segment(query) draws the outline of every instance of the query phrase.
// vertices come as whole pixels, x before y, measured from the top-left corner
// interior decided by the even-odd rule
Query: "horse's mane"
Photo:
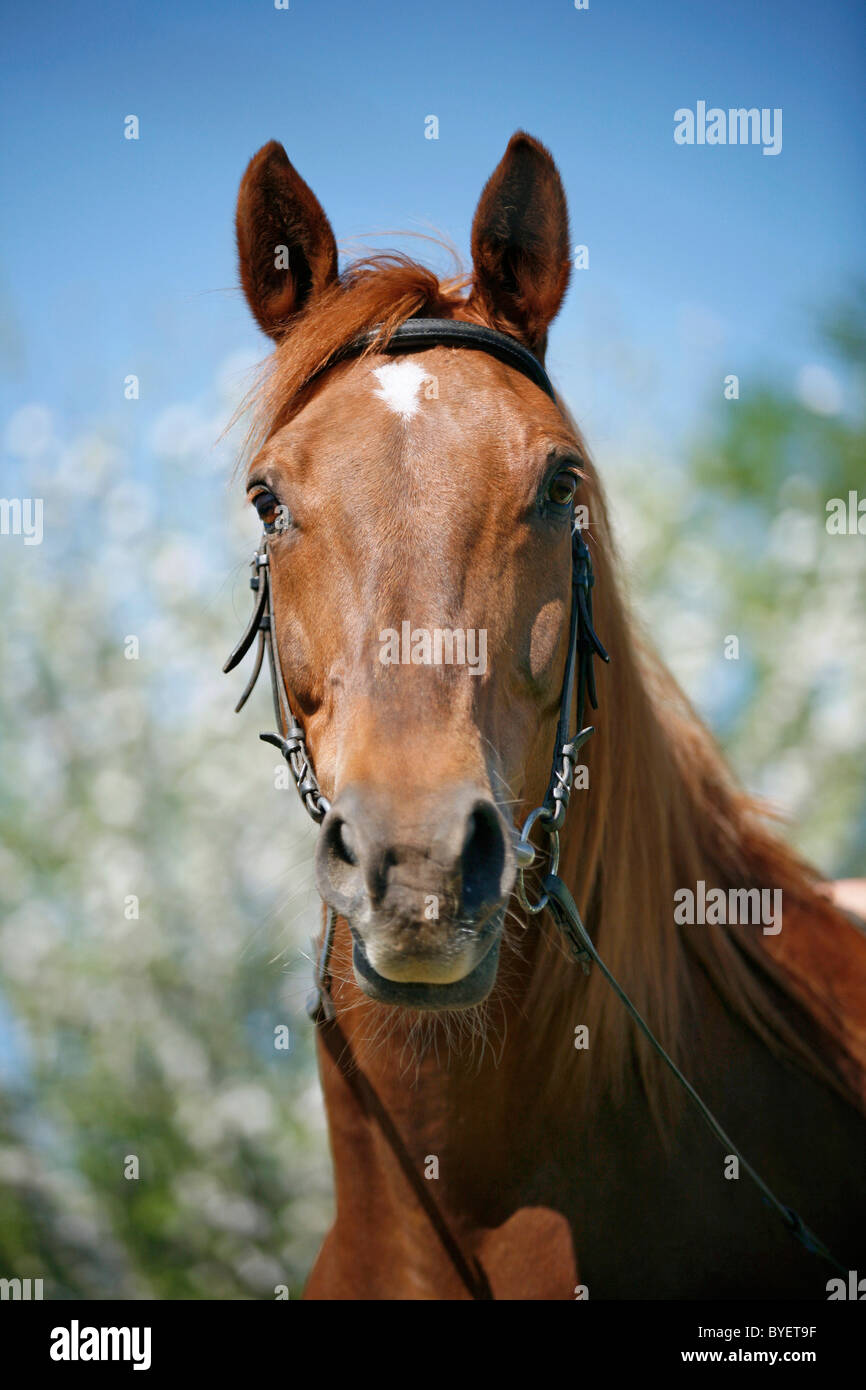
[[[684,1039],[694,1039],[701,1026],[691,1007],[688,959],[697,960],[726,1004],[774,1051],[863,1106],[862,1076],[841,1058],[839,1067],[822,1061],[814,1049],[818,1030],[793,1000],[784,970],[780,970],[758,925],[674,925],[674,893],[703,879],[709,889],[778,888],[782,893],[785,932],[837,930],[846,923],[820,888],[818,875],[772,832],[769,809],[738,786],[719,748],[667,668],[640,633],[626,603],[602,488],[592,463],[585,472],[597,626],[612,657],[611,668],[599,672],[599,713],[592,716],[597,732],[580,754],[589,770],[589,790],[572,794],[569,816],[575,819],[561,869],[586,915],[600,954],[668,1051],[689,1072]],[[578,1021],[589,1026],[593,1091],[619,1091],[630,1066],[635,1065],[662,1124],[674,1094],[658,1077],[667,1076],[600,972],[594,970],[580,999],[580,1017],[575,1019],[575,988],[562,967],[561,950],[555,940],[540,955],[527,1010],[537,1020],[553,1089],[573,1075],[574,1059],[562,1045]]]
[[[374,352],[378,343],[385,343],[396,326],[415,315],[472,320],[465,293],[470,279],[457,268],[454,277],[442,280],[431,270],[403,254],[390,252],[370,255],[352,262],[335,282],[292,319],[254,387],[243,403],[240,412],[251,417],[245,452],[253,452],[288,421],[303,402],[305,386],[358,334],[375,326],[382,328],[378,340],[367,351]]]
[[[588,922],[601,955],[670,1054],[680,1062],[690,1030],[689,957],[699,962],[723,1000],[773,1049],[862,1105],[852,1074],[821,1061],[814,1051],[814,1030],[797,1027],[784,1003],[785,981],[773,968],[758,927],[674,926],[674,891],[704,880],[709,888],[781,888],[787,930],[797,930],[797,921],[838,928],[841,915],[817,888],[818,876],[769,830],[766,809],[737,786],[717,746],[669,672],[638,633],[623,595],[603,491],[593,464],[587,461],[584,496],[590,519],[588,534],[596,576],[596,624],[613,659],[611,670],[601,672],[597,732],[581,755],[588,766],[590,790],[572,795],[561,870]],[[300,408],[310,380],[359,333],[379,324],[382,344],[398,324],[415,315],[472,320],[465,274],[444,280],[408,256],[388,252],[354,261],[335,283],[292,320],[242,408],[251,415],[246,450],[255,451]],[[574,1050],[569,1044],[576,1019],[590,1027],[592,1093],[617,1092],[634,1066],[662,1125],[671,1094],[660,1082],[661,1068],[598,970],[587,980],[563,961],[561,945],[551,931],[539,952],[525,1008],[533,1023],[533,1065],[544,1068],[547,1090],[573,1093]],[[579,431],[560,401],[560,407],[579,440]]]

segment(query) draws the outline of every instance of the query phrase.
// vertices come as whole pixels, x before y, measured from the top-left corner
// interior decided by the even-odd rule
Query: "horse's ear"
[[[473,285],[468,306],[491,325],[520,338],[534,350],[543,353],[547,329],[559,309],[570,275],[568,215],[564,192],[556,166],[546,148],[524,132],[514,133],[503,157],[483,189],[472,227]]]
[[[236,214],[236,228],[242,286],[253,314],[266,333],[278,340],[292,315],[298,312],[311,296],[318,294],[337,278],[337,248],[331,225],[315,195],[291,164],[281,144],[273,140],[261,148],[249,163],[240,186]]]

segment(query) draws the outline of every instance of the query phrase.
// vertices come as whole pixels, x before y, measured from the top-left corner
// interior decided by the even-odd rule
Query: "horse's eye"
[[[291,522],[291,517],[286,507],[278,502],[272,493],[266,490],[258,493],[251,499],[266,532],[270,533],[286,530]]]
[[[547,500],[557,506],[564,507],[570,505],[574,498],[577,489],[578,481],[575,475],[571,473],[561,473],[554,478],[547,489]]]

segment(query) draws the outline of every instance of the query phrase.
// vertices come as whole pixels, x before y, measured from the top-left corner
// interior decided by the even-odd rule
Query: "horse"
[[[239,188],[236,222],[241,284],[253,316],[275,347],[250,398],[246,490],[264,531],[252,568],[257,607],[240,655],[261,638],[251,689],[268,651],[279,733],[265,736],[287,756],[306,807],[319,824],[315,878],[326,909],[315,1031],[335,1178],[336,1214],[304,1289],[312,1300],[827,1298],[829,1268],[786,1229],[806,1221],[843,1268],[863,1268],[866,1075],[866,936],[854,916],[863,885],[832,890],[778,838],[762,805],[737,785],[713,739],[629,614],[601,479],[574,419],[549,383],[543,364],[547,337],[570,280],[568,212],[561,178],[547,148],[519,130],[482,191],[471,228],[472,271],[443,278],[405,254],[372,254],[339,270],[335,233],[318,199],[273,140],[252,157]],[[598,961],[725,1128],[710,1134]],[[717,903],[781,901],[779,917],[710,913],[691,923],[677,909],[687,891]],[[559,884],[586,928],[575,950],[545,907]],[[593,726],[573,737],[571,687],[597,705]],[[783,1199],[775,1211],[749,1179],[751,1164]],[[534,831],[518,829],[535,807]]]

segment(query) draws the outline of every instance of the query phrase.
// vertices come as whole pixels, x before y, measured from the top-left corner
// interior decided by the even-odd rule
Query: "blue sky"
[[[232,221],[238,181],[254,149],[276,136],[322,200],[341,243],[391,229],[440,229],[465,253],[477,195],[514,129],[522,126],[549,144],[563,174],[575,241],[590,246],[590,269],[576,274],[553,338],[548,361],[594,444],[616,441],[634,418],[674,436],[690,427],[726,372],[788,374],[816,356],[810,319],[863,264],[863,6],[831,0],[818,8],[801,0],[591,2],[583,13],[569,0],[437,0],[433,3],[294,0],[281,12],[266,0],[201,0],[167,7],[134,0],[122,5],[19,6],[5,15],[3,176],[7,193],[0,257],[4,374],[0,404],[7,411],[33,400],[47,402],[71,428],[122,411],[122,379],[130,371],[142,376],[142,417],[203,391],[230,354],[267,349],[237,290]],[[783,109],[783,153],[769,158],[753,147],[683,148],[673,144],[673,111],[697,102]],[[123,139],[123,117],[140,117],[140,141]],[[619,356],[640,366],[624,393]],[[424,139],[424,117],[439,117],[440,140]]]

